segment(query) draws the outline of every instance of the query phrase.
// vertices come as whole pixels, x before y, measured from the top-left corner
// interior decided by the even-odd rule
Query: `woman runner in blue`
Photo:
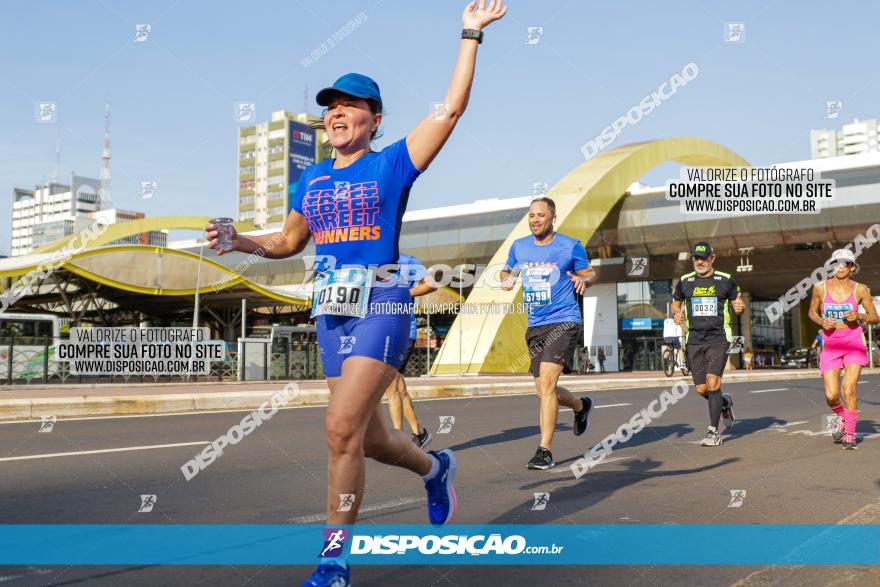
[[[269,258],[286,258],[300,253],[314,236],[317,255],[330,258],[329,270],[316,279],[313,314],[317,316],[318,339],[331,398],[324,420],[329,450],[327,509],[329,526],[354,524],[363,496],[366,457],[408,469],[422,477],[427,491],[430,523],[440,525],[450,522],[455,510],[454,480],[456,463],[452,451],[422,453],[404,432],[388,428],[380,406],[381,397],[395,377],[409,338],[409,311],[400,307],[413,303],[406,282],[397,273],[375,268],[397,264],[400,226],[411,186],[439,152],[466,108],[474,73],[478,43],[482,42],[482,29],[505,15],[507,8],[499,1],[474,0],[466,6],[462,16],[463,29],[454,71],[442,107],[422,120],[406,137],[376,153],[369,145],[382,120],[382,101],[377,84],[365,75],[347,74],[317,94],[317,103],[326,107],[323,122],[337,157],[304,169],[278,244],[273,245],[278,233],[247,237],[233,234],[233,249],[247,254],[262,249]],[[304,586],[349,585],[349,571],[343,559],[325,559]],[[209,224],[206,228],[210,248],[217,248],[217,231]]]

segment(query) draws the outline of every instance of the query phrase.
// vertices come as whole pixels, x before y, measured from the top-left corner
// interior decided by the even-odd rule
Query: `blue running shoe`
[[[320,564],[311,576],[301,587],[350,587],[349,568],[340,566],[338,563],[328,561]]]
[[[456,511],[456,498],[453,486],[456,472],[456,461],[453,451],[446,449],[439,452],[429,451],[428,454],[439,460],[440,468],[435,478],[424,482],[428,495],[429,518],[432,525],[439,526],[445,525],[451,521]]]

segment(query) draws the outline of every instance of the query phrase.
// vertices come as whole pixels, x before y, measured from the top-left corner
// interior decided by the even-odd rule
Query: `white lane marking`
[[[404,498],[360,507],[359,513],[362,514],[367,512],[378,511],[426,501],[426,498]],[[327,520],[327,513],[291,518],[287,523],[306,524],[312,524]]]
[[[18,575],[0,575],[0,583],[1,583],[21,578],[24,578],[28,576],[27,574],[22,574]],[[30,575],[44,575],[53,573],[54,571],[46,569],[37,569]]]
[[[634,405],[631,403],[618,403],[616,404],[594,405],[592,409],[611,408],[616,407],[629,406]],[[572,409],[568,408],[561,408],[559,411],[561,412],[572,411]]]
[[[65,418],[66,417],[59,417],[56,422],[88,421],[93,420],[116,419],[141,418],[176,416],[194,416],[209,415],[231,413],[242,413],[254,411],[257,407],[249,408],[218,410],[201,410],[185,412],[139,414],[109,415],[107,416],[89,416]],[[0,421],[0,425],[9,424],[36,423],[41,423],[43,419],[18,419],[14,420],[4,420]],[[307,408],[327,408],[323,403],[318,405],[308,405],[288,406],[276,408],[279,410],[302,409]]]
[[[830,432],[826,431],[796,430],[787,430],[780,426],[771,426],[771,427],[755,431],[758,432],[779,432],[789,436],[794,435],[800,435],[812,437],[823,436],[830,436]],[[857,438],[863,440],[876,438],[880,437],[880,433],[870,433],[866,434],[862,433],[856,433]]]
[[[30,455],[0,458],[0,462],[14,461],[36,459],[86,455],[108,453],[145,450],[202,445],[210,444],[210,441],[195,441],[192,442],[156,445],[151,445],[94,450]]]
[[[801,424],[807,423],[811,422],[808,420],[804,420],[806,421],[800,421],[790,422],[783,424],[777,424],[771,427],[772,428],[784,428]]]
[[[759,429],[754,431],[755,433],[764,432],[776,432],[785,435],[792,435],[799,434],[809,436],[816,436],[823,435],[830,436],[830,432],[824,431],[794,430],[788,429],[785,427],[799,425],[810,422],[809,420],[807,421],[797,421],[780,425],[779,423],[768,427]],[[748,434],[738,434],[735,432],[731,432],[726,435],[732,438],[737,438],[744,437]],[[689,441],[688,444],[700,444],[701,440],[697,440],[695,441]]]
[[[602,465],[629,459],[634,457],[630,456],[623,456],[625,457],[607,458],[605,459],[595,466],[591,467],[591,469]],[[557,466],[552,469],[548,470],[552,473],[571,473],[571,470],[569,466],[559,467],[561,466]]]
[[[750,393],[754,394],[771,392],[788,390],[788,388],[775,388],[773,389],[757,390],[753,390],[748,393]]]

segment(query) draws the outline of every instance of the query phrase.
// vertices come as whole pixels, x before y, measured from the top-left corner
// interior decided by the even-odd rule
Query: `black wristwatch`
[[[474,29],[462,29],[461,39],[473,39],[477,40],[478,44],[481,44],[483,39],[483,31]]]

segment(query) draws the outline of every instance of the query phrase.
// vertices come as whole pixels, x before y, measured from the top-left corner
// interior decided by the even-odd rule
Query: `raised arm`
[[[449,86],[443,103],[440,110],[428,114],[407,136],[406,142],[410,157],[415,167],[420,170],[425,170],[442,148],[466,108],[473,80],[478,42],[474,39],[461,39],[458,56]],[[485,0],[481,0],[477,9],[477,0],[473,0],[466,7],[462,16],[462,24],[465,29],[482,30],[491,23],[503,17],[507,11],[507,7],[503,5],[503,0],[491,0],[487,8]]]

